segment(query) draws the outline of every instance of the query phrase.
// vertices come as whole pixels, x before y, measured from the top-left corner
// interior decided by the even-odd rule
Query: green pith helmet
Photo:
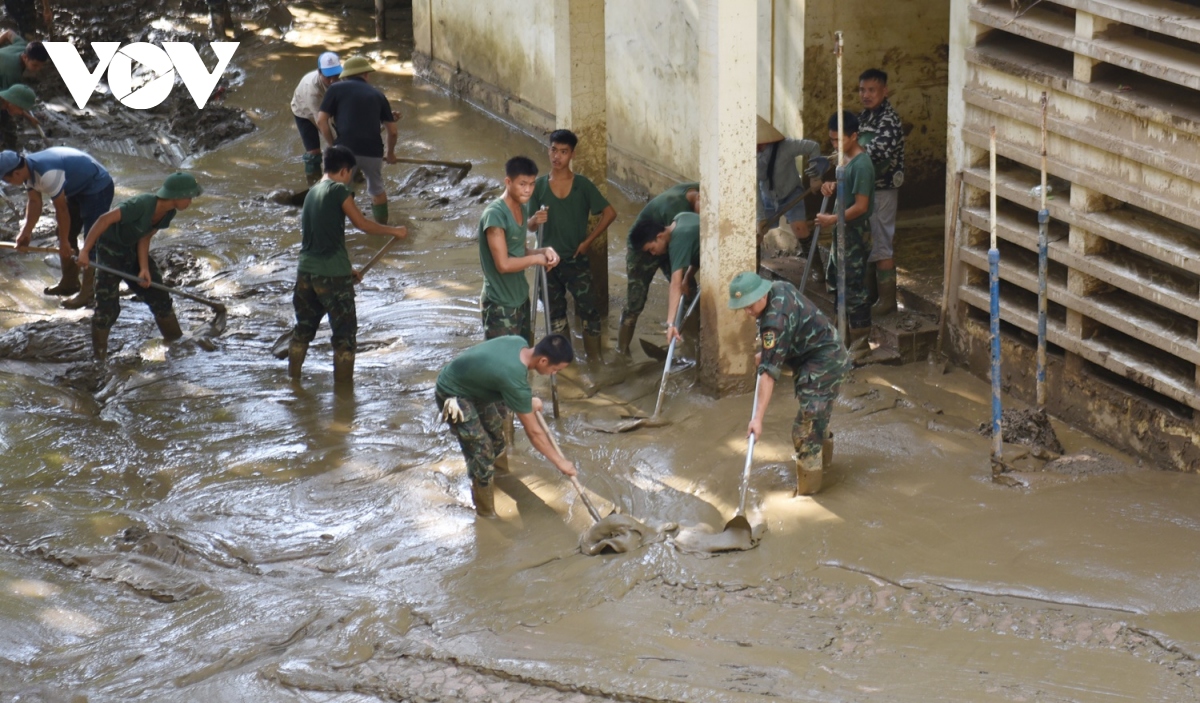
[[[195,198],[203,192],[196,180],[190,173],[178,172],[167,177],[161,188],[157,191],[156,196],[162,199],[172,199]]]
[[[33,108],[36,102],[36,96],[33,90],[29,87],[23,84],[17,83],[0,92],[0,98],[15,105],[20,108],[27,111]]]
[[[772,284],[758,275],[748,271],[737,274],[729,284],[729,300],[728,304],[730,309],[741,309],[749,306],[764,297],[769,291]]]
[[[341,77],[346,78],[374,71],[372,64],[365,57],[356,55],[348,58],[342,65],[342,70]]]

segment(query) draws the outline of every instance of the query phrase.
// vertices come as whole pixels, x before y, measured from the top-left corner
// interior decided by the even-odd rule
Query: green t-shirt
[[[534,190],[526,209],[527,213],[534,213],[543,205],[548,206],[548,219],[544,227],[544,238],[541,246],[553,247],[563,260],[573,259],[575,251],[588,235],[588,216],[598,214],[610,205],[591,180],[579,174],[574,175],[571,189],[566,198],[558,199],[550,188],[548,173],[536,179]]]
[[[311,188],[305,198],[301,217],[302,241],[297,272],[318,276],[341,277],[352,275],[352,268],[345,245],[345,223],[346,217],[343,207],[345,200],[354,197],[351,189],[342,183],[324,178]]]
[[[158,198],[153,192],[135,196],[121,203],[118,207],[122,218],[103,232],[98,241],[99,246],[115,251],[135,249],[139,241],[153,231],[167,228],[177,211],[173,209],[166,212],[158,222],[152,222]]]
[[[23,73],[23,68],[20,57],[26,47],[27,41],[20,36],[16,36],[9,45],[0,48],[0,91],[22,81]]]
[[[441,370],[436,381],[436,390],[446,396],[462,398],[481,403],[501,402],[511,410],[519,414],[532,412],[532,392],[528,379],[528,368],[520,361],[520,351],[529,345],[523,337],[510,335],[491,339],[466,350]]]
[[[504,230],[509,257],[524,257],[526,253],[526,228],[523,221],[519,223],[514,218],[505,200],[501,197],[486,206],[479,222],[478,232],[480,259],[485,279],[482,296],[498,305],[512,308],[529,305],[529,286],[524,272],[502,274],[497,271],[493,257],[488,245],[486,232],[489,228],[498,227]]]
[[[674,218],[675,226],[669,242],[668,249],[672,272],[683,270],[690,266],[700,267],[700,219],[698,214],[693,212],[685,212],[679,214]]]
[[[650,220],[664,228],[670,224],[678,214],[685,212],[692,212],[692,207],[686,196],[688,190],[699,190],[699,182],[688,182],[676,185],[666,190],[648,202],[631,226],[630,233],[642,220]]]
[[[859,217],[852,220],[847,220],[847,225],[857,226],[866,223],[874,211],[875,171],[870,157],[866,152],[862,152],[849,161],[846,165],[844,174],[846,198],[846,210],[853,206],[857,195],[866,195],[868,199],[868,207],[866,212]]]

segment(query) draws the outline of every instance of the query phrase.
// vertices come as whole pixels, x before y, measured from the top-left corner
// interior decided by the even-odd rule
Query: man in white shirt
[[[328,87],[338,80],[343,70],[339,56],[333,52],[323,52],[318,59],[318,68],[306,74],[295,89],[291,103],[292,112],[306,152],[303,158],[306,177],[309,187],[322,178],[321,146],[321,134],[317,127],[318,112]]]

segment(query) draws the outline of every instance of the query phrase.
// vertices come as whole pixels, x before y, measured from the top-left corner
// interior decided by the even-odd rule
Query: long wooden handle
[[[187,292],[181,289],[168,286],[151,281],[149,287],[192,300],[208,306],[218,313],[224,313],[228,310],[223,303]],[[140,283],[141,279],[125,272],[94,262],[89,262],[89,266],[101,271],[111,274],[132,282]]]
[[[398,157],[394,160],[397,162],[422,165],[442,166],[447,167],[468,170],[472,168],[472,162],[453,162],[402,157]]]
[[[570,481],[576,489],[592,518],[598,523],[601,519],[598,512],[587,496],[577,478],[573,476],[568,476]],[[550,430],[541,412],[535,411],[536,418],[541,428],[547,435],[556,452],[560,455],[563,455],[556,438]]]
[[[365,265],[359,270],[360,276],[364,274],[372,268],[399,240],[397,237],[391,237]]]
[[[20,253],[59,253],[59,249],[50,247],[31,246],[19,247],[14,243],[8,242],[0,242],[0,248],[15,250]]]

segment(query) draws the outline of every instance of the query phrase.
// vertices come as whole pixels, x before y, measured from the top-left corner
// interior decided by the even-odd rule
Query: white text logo
[[[211,42],[210,46],[219,61],[210,74],[194,46],[185,42],[164,42],[161,48],[146,42],[133,43],[121,48],[119,42],[91,42],[99,61],[94,71],[89,72],[78,51],[70,42],[43,42],[79,109],[84,108],[107,68],[110,91],[125,106],[136,109],[148,109],[160,105],[172,91],[176,70],[198,107],[203,109],[240,42]],[[133,61],[141,64],[155,76],[136,88],[133,84]]]

